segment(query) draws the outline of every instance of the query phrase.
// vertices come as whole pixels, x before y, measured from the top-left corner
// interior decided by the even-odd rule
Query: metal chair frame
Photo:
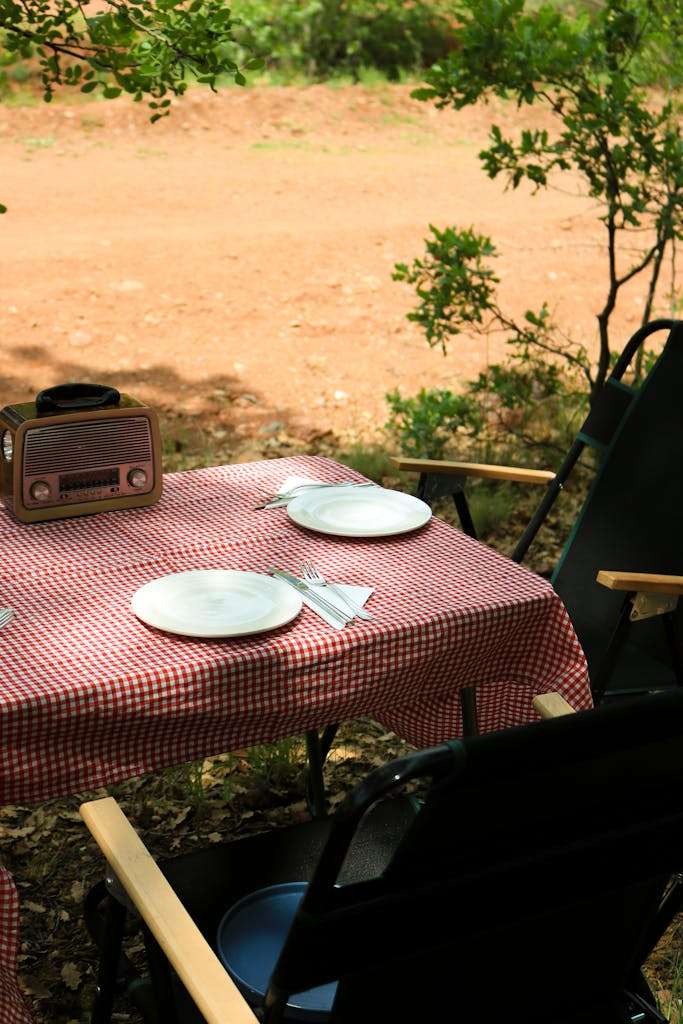
[[[548,483],[545,493],[510,557],[518,564],[522,562],[540,529],[561,493],[589,441],[596,415],[590,412],[553,479]],[[431,505],[439,498],[452,497],[463,531],[474,539],[478,539],[465,491],[466,477],[450,474],[421,472],[418,481],[416,495]],[[605,697],[609,683],[634,622],[631,613],[637,591],[627,591],[605,655],[591,683],[594,701],[598,703]],[[649,336],[661,330],[670,330],[676,326],[676,320],[658,319],[640,328],[631,338],[616,362],[603,387],[603,392],[609,387],[619,385],[634,356]],[[675,618],[673,613],[666,613],[661,619],[671,657],[672,670],[678,685],[683,687],[683,652],[674,627]],[[650,691],[644,689],[640,691],[614,689],[609,691],[609,697],[633,696]],[[470,707],[474,698],[473,694],[466,697]]]
[[[546,916],[568,950],[574,950],[593,907],[598,907],[593,945],[600,949],[606,935],[615,934],[615,956],[605,960],[607,974],[589,957],[589,974],[574,996],[573,1010],[554,1010],[554,1024],[599,1024],[603,1021],[666,1023],[652,1005],[652,996],[639,968],[683,904],[683,876],[676,872],[683,847],[683,806],[680,801],[680,749],[682,693],[675,692],[622,705],[419,751],[376,770],[350,794],[335,815],[304,898],[273,973],[263,1008],[265,1024],[280,1024],[290,994],[342,977],[333,1019],[356,1020],[357,1001],[377,1003],[376,977],[396,979],[397,963],[409,951],[430,977],[432,949],[451,964],[452,950],[473,936],[476,971],[487,970],[489,945],[507,924],[521,944],[511,960],[515,973],[544,935],[537,930]],[[369,809],[407,782],[425,778],[433,780],[422,811],[395,847],[386,868],[376,878],[336,885],[357,831]],[[109,1024],[113,999],[121,979],[121,946],[129,900],[110,873],[100,945],[102,958],[92,1024]],[[85,805],[82,812],[102,849],[110,851],[145,923],[156,913],[127,871],[135,873],[143,848],[121,814],[108,836],[104,823],[113,821],[109,798]],[[173,992],[175,981],[158,915],[155,936],[144,926],[150,973],[157,1009],[153,1024],[180,1024]],[[565,962],[547,947],[551,975],[527,978],[516,991],[535,994],[534,1021],[561,977]],[[539,708],[543,717],[565,716],[571,709],[556,697]],[[410,941],[405,949],[379,939],[394,934],[410,921]],[[622,1009],[605,1019],[595,1013],[607,998],[614,1011],[617,990],[623,991]],[[505,822],[518,808],[529,831],[511,835]],[[451,820],[454,801],[475,831],[463,833]],[[196,877],[192,864],[201,853],[181,859],[187,878]],[[635,781],[634,797],[627,797],[620,783],[625,776]],[[467,999],[478,999],[479,983],[473,978]],[[641,852],[613,859],[625,846]],[[225,1024],[231,1021],[219,1012],[207,1019]],[[614,921],[613,912],[623,902],[623,920]],[[192,964],[186,961],[183,982],[193,975]],[[532,803],[525,795],[529,787],[539,787]],[[575,879],[562,870],[570,864],[577,866]],[[396,989],[392,998],[398,1007],[404,998]],[[126,828],[134,841],[126,853]]]

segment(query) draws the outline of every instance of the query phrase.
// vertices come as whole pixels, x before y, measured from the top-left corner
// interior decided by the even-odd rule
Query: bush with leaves
[[[564,337],[551,319],[548,304],[519,318],[501,309],[496,298],[497,279],[491,266],[497,254],[492,241],[472,228],[432,228],[424,259],[396,266],[394,278],[415,286],[419,302],[409,318],[423,325],[429,344],[445,346],[450,339],[465,331],[475,337],[502,330],[523,361],[533,352],[564,364],[584,378],[591,399],[604,382],[613,356],[610,322],[624,286],[639,275],[647,277],[643,324],[651,318],[664,261],[683,234],[683,142],[679,119],[680,108],[671,91],[683,78],[683,49],[675,32],[683,23],[683,0],[611,0],[578,14],[546,5],[527,11],[523,0],[463,0],[455,6],[455,49],[426,74],[426,85],[412,94],[421,100],[460,109],[495,97],[514,100],[520,108],[540,104],[554,116],[554,130],[526,128],[515,139],[493,124],[488,145],[479,156],[490,178],[502,177],[513,190],[526,180],[537,191],[548,187],[567,171],[583,180],[585,194],[597,205],[605,233],[605,298],[596,316],[597,359],[592,360],[584,347]],[[655,78],[671,88],[669,97],[645,88]]]
[[[582,376],[556,362],[549,362],[540,354],[532,350],[520,356],[515,356],[504,364],[493,364],[466,385],[466,395],[480,404],[484,416],[485,428],[478,439],[495,450],[502,447],[517,454],[523,451],[526,460],[547,468],[564,456],[588,410],[588,399]]]
[[[90,0],[0,0],[0,41],[1,65],[7,68],[13,60],[38,59],[44,100],[50,103],[57,87],[73,87],[84,93],[98,92],[109,100],[125,92],[138,101],[148,96],[152,122],[168,115],[171,102],[169,95],[182,96],[191,77],[214,88],[220,75],[229,74],[238,85],[245,85],[245,76],[235,60],[236,50],[233,14],[222,0],[106,0],[93,13]],[[244,67],[261,67],[261,59],[246,60]]]
[[[399,440],[402,450],[405,454],[416,457],[435,458],[442,457],[454,434],[458,431],[468,435],[476,432],[481,425],[481,416],[478,404],[468,396],[455,394],[451,391],[438,389],[422,389],[417,396],[404,398],[397,389],[387,395],[391,415],[387,426],[392,434]]]
[[[362,67],[376,68],[395,81],[403,71],[422,70],[445,56],[452,44],[453,33],[450,22],[437,5],[423,0],[236,0],[234,10],[241,24],[239,33],[255,50],[270,53],[270,66],[289,73],[300,73],[321,80],[336,74],[348,74],[357,78]]]
[[[495,458],[495,452],[517,459],[523,451],[526,461],[548,468],[564,455],[588,409],[588,397],[580,375],[531,351],[504,364],[492,364],[475,379],[464,383],[462,394],[440,389],[422,389],[417,395],[404,397],[396,390],[386,396],[389,407],[388,431],[399,443],[403,454],[419,458],[442,458],[446,455],[465,452],[475,458]]]

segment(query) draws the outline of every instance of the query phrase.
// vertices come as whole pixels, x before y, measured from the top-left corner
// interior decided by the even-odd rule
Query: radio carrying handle
[[[112,405],[118,406],[121,398],[119,391],[112,387],[94,384],[72,383],[56,386],[40,391],[36,397],[36,409],[38,413],[49,413],[70,412],[85,409],[97,409]]]

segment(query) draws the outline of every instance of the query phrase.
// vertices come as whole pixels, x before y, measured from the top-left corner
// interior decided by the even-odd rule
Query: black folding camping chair
[[[468,476],[546,485],[542,500],[511,557],[521,563],[587,445],[599,453],[599,468],[550,580],[568,611],[588,660],[594,701],[609,697],[683,685],[683,632],[678,601],[683,589],[683,491],[683,321],[657,320],[636,331],[617,361],[557,473],[465,463],[395,457],[394,462],[402,470],[419,473],[418,495],[430,503],[441,497],[453,497],[464,532],[476,536],[464,489]],[[626,386],[622,379],[639,348],[652,333],[669,330],[663,351],[639,388]],[[607,689],[613,675],[617,685]]]
[[[535,699],[543,718],[560,710],[561,718],[426,749],[376,770],[350,794],[333,819],[316,821],[193,852],[156,865],[112,798],[85,804],[80,811],[107,860],[111,877],[94,1024],[110,1021],[127,904],[142,919],[153,997],[146,1019],[162,1024],[205,1020],[211,1024],[254,1024],[256,1014],[268,1024],[288,1019],[353,1024],[464,1020],[471,1024],[499,1024],[503,1019],[541,1024],[627,1024],[662,1021],[640,967],[681,906],[683,888],[674,876],[683,866],[683,691],[677,690],[572,715],[557,694]],[[430,778],[431,784],[421,808],[407,812],[408,800],[388,798],[409,781]],[[302,893],[283,916],[272,909],[284,883],[299,882]]]

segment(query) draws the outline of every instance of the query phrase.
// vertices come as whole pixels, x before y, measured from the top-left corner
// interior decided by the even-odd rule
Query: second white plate
[[[431,519],[432,511],[426,503],[408,494],[379,487],[359,488],[328,488],[323,490],[306,492],[293,499],[287,507],[289,517],[298,524],[314,531],[336,536],[367,537],[391,536],[412,531],[424,525]]]
[[[132,610],[142,621],[155,628],[182,635],[205,638],[224,638],[253,635],[275,629],[293,620],[301,612],[302,600],[298,593],[285,583],[261,574],[231,570],[195,570],[163,576],[148,583],[134,593],[131,603]]]

